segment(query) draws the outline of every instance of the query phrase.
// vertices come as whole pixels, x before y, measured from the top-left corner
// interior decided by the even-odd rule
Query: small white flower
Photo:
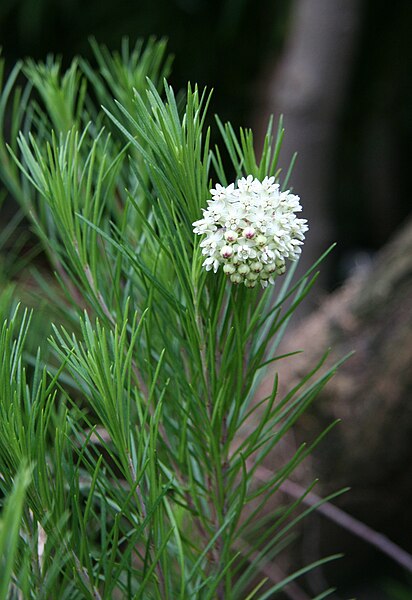
[[[203,209],[203,218],[193,223],[194,233],[204,236],[200,244],[205,259],[202,266],[208,271],[212,270],[216,273],[221,264],[224,272],[234,284],[244,283],[246,287],[254,287],[258,281],[263,288],[274,283],[275,276],[285,273],[285,260],[297,260],[301,252],[301,248],[308,226],[306,220],[297,218],[296,214],[302,210],[299,197],[287,191],[282,192],[274,177],[266,177],[261,181],[249,175],[226,187],[218,184],[211,191],[212,199],[208,200],[207,209]]]
[[[206,258],[202,265],[203,266],[205,267],[206,271],[210,271],[213,267],[213,271],[216,273],[220,264],[218,259],[214,257],[209,257],[207,258]]]
[[[207,237],[199,244],[203,249],[203,254],[208,254],[215,251],[218,247],[223,238],[223,233],[221,230],[217,230],[207,235]]]
[[[204,213],[205,218],[211,218],[215,220],[215,221],[219,219],[223,214],[224,216],[226,209],[226,205],[223,199],[216,199],[218,200],[208,201],[208,209]]]
[[[262,249],[260,257],[262,262],[266,264],[271,263],[275,258],[275,253],[267,246],[266,246]]]
[[[246,223],[243,218],[245,213],[236,206],[232,204],[227,210],[226,214],[223,220],[224,226],[227,230],[235,231],[241,227],[245,227]]]
[[[279,188],[279,184],[275,183],[275,179],[273,176],[269,177],[266,176],[263,180],[261,184],[263,190],[271,191],[275,191]]]
[[[277,267],[275,262],[270,262],[272,263],[269,263],[264,266],[264,270],[265,272],[271,274],[269,273],[273,273],[276,271]]]
[[[250,246],[246,244],[242,244],[244,245],[237,245],[236,250],[237,252],[237,256],[241,259],[239,260],[245,261],[249,259],[250,258],[255,258],[256,256],[256,251]]]
[[[225,198],[232,193],[234,188],[234,184],[232,184],[226,188],[222,186],[219,184],[217,184],[215,189],[211,189],[210,191],[212,195],[213,199],[223,200]]]
[[[238,190],[242,192],[250,192],[252,189],[252,185],[254,180],[252,175],[250,175],[245,178],[241,178],[238,182]],[[257,180],[256,180],[254,181],[259,181]]]
[[[217,227],[215,224],[213,219],[209,218],[204,218],[193,223],[194,227],[194,233],[201,235],[212,232],[216,231]]]
[[[244,194],[239,197],[239,201],[238,204],[243,210],[244,211],[249,213],[253,212],[253,209],[257,207],[258,204],[255,195],[248,194]]]
[[[249,220],[252,226],[260,231],[260,232],[265,233],[269,222],[270,222],[270,217],[262,207],[257,207],[250,215]]]

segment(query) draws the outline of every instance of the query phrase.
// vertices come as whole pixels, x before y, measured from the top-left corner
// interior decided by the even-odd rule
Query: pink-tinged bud
[[[233,250],[231,246],[224,245],[220,251],[221,256],[224,258],[229,258],[232,256],[233,252]]]
[[[246,239],[253,239],[256,233],[254,228],[252,227],[247,227],[243,230],[243,234]]]
[[[225,238],[229,243],[233,243],[234,242],[237,240],[238,236],[237,232],[232,230],[228,230],[225,234]]]

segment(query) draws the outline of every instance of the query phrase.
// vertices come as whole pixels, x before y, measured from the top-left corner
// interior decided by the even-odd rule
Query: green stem
[[[227,472],[229,465],[226,446],[227,436],[227,423],[226,414],[224,414],[222,420],[222,427],[220,443],[220,463],[218,466],[220,471],[217,478],[216,485],[217,483],[216,495],[220,500],[221,504],[220,521],[217,526],[220,528],[223,524],[226,517],[227,511],[226,478]],[[230,573],[228,572],[225,577],[226,578],[220,580],[217,590],[217,596],[218,600],[224,600],[229,598],[228,594],[230,593]],[[218,560],[217,565],[219,566],[224,564],[224,557],[223,557],[225,546],[222,532],[217,541],[217,556]]]
[[[199,342],[200,340],[199,348],[203,378],[207,401],[207,411],[210,421],[212,417],[212,396],[207,365],[206,347],[206,343],[203,322],[199,310],[198,291],[196,286],[194,292],[195,320],[199,335]]]

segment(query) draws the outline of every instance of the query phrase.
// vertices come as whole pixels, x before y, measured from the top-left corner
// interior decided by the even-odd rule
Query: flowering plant
[[[0,104],[0,177],[29,219],[43,254],[60,285],[56,287],[41,267],[36,273],[36,284],[47,301],[44,320],[36,298],[33,317],[16,308],[11,294],[1,296],[0,310],[4,323],[0,338],[0,497],[10,499],[3,514],[10,526],[0,529],[0,569],[4,566],[0,597],[83,599],[267,599],[328,558],[283,576],[266,570],[288,544],[290,528],[312,509],[301,510],[306,491],[289,505],[276,501],[278,490],[319,439],[278,461],[268,460],[272,471],[263,483],[255,474],[334,372],[314,370],[283,397],[279,397],[276,375],[272,374],[272,392],[258,403],[254,397],[267,367],[283,357],[277,350],[291,315],[315,282],[317,263],[296,282],[293,263],[279,287],[275,276],[285,272],[285,260],[297,260],[307,225],[294,214],[300,211],[299,198],[281,188],[276,164],[283,134],[281,123],[275,137],[270,122],[260,159],[255,156],[252,132],[217,123],[224,143],[209,149],[210,131],[205,125],[209,96],[188,85],[184,102],[177,101],[172,88],[163,82],[170,68],[163,42],[138,43],[132,50],[124,40],[121,56],[93,43],[98,72],[85,60],[74,61],[66,73],[52,57],[45,65],[28,61],[15,67],[3,89]],[[42,348],[33,347],[33,326]],[[210,178],[222,182],[213,189],[209,197]],[[18,498],[18,509],[13,515],[8,507]],[[26,88],[15,87],[26,76]],[[258,281],[265,289],[250,290]],[[227,175],[238,184],[227,185]]]
[[[308,228],[306,219],[297,219],[295,213],[301,210],[299,197],[288,192],[281,192],[273,176],[264,178],[262,182],[250,175],[239,180],[235,189],[234,183],[225,188],[219,184],[211,191],[213,199],[208,201],[208,207],[204,212],[203,219],[194,222],[194,233],[207,235],[200,244],[203,254],[207,256],[203,264],[207,271],[213,269],[215,273],[221,263],[223,270],[233,283],[239,284],[243,282],[246,287],[253,288],[258,281],[265,288],[269,283],[274,284],[274,276],[283,274],[286,270],[285,259],[297,260],[300,254],[305,232]]]

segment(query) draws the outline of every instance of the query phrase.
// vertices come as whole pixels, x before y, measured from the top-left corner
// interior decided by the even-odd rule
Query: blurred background
[[[175,88],[185,87],[187,81],[214,89],[210,120],[214,113],[238,126],[253,127],[258,145],[270,114],[283,115],[286,134],[280,161],[286,170],[296,150],[298,157],[290,183],[301,197],[305,216],[311,223],[304,255],[305,265],[312,263],[334,240],[339,244],[322,270],[321,279],[312,300],[312,308],[321,310],[326,297],[349,277],[361,272],[365,282],[374,268],[374,256],[406,221],[411,210],[409,185],[412,144],[412,1],[404,0],[266,0],[97,0],[0,0],[0,41],[9,71],[18,59],[28,56],[43,60],[50,53],[61,55],[65,65],[79,53],[93,61],[88,39],[91,35],[112,49],[118,48],[122,37],[166,37],[174,60],[171,82]],[[345,542],[345,551],[357,559],[333,575],[340,580],[341,598],[356,596],[360,599],[412,599],[412,580],[400,568],[351,538]],[[412,475],[393,481],[397,471],[409,474],[412,444],[407,442],[412,433],[412,418],[408,411],[409,424],[402,439],[406,441],[378,484],[390,490],[386,507],[375,511],[369,501],[347,507],[388,535],[411,552],[411,517],[406,504],[412,497]],[[389,415],[393,422],[386,435],[396,435],[396,418],[404,418],[403,408],[410,399],[411,383],[406,377],[396,401],[397,410]],[[378,311],[373,324],[361,321],[360,329],[374,326],[391,316]],[[3,228],[14,208],[11,198],[1,214]],[[396,310],[408,311],[410,294],[399,300]],[[401,327],[412,331],[410,312]],[[401,281],[412,280],[410,264]],[[384,360],[393,361],[397,351],[396,346]],[[358,359],[358,370],[362,371],[362,352]],[[402,495],[402,505],[392,501]],[[412,371],[406,360],[403,371]],[[380,445],[392,443],[387,437]],[[358,331],[357,340],[366,339]],[[341,481],[351,483],[349,476]],[[410,336],[401,343],[409,344]]]
[[[312,230],[306,255],[309,262],[332,241],[338,242],[329,274],[324,274],[326,287],[335,286],[360,261],[364,261],[385,243],[410,210],[409,187],[409,158],[412,147],[412,47],[411,41],[412,7],[410,0],[393,0],[390,5],[383,0],[162,0],[117,1],[101,0],[2,0],[0,4],[0,43],[9,68],[20,58],[27,56],[42,60],[50,53],[61,54],[67,65],[75,54],[91,57],[88,38],[92,35],[112,48],[119,48],[122,35],[135,37],[153,35],[167,38],[169,50],[175,55],[172,82],[177,87],[184,87],[189,80],[214,89],[212,110],[235,125],[251,126],[258,132],[263,132],[269,113],[283,114],[286,132],[283,160],[285,167],[296,150],[299,155],[292,180],[295,190],[300,193]]]

